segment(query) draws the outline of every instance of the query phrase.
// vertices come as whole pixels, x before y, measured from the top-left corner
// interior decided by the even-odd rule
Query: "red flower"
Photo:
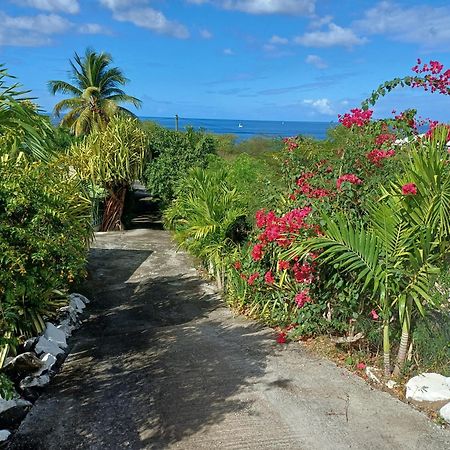
[[[284,344],[287,343],[287,334],[284,332],[280,332],[277,337],[276,341],[280,344]]]
[[[290,267],[290,263],[288,261],[280,260],[278,263],[278,270],[288,270]]]
[[[362,184],[362,180],[357,177],[356,175],[352,174],[345,174],[340,176],[337,180],[336,184],[338,189],[340,189],[343,182],[348,182],[355,185],[360,185]]]
[[[366,364],[363,362],[359,362],[356,366],[357,369],[360,370],[364,370],[366,368]]]
[[[256,273],[251,274],[248,279],[248,281],[247,281],[249,285],[253,285],[254,281],[259,277],[259,273],[258,272],[254,272]]]
[[[263,250],[263,244],[255,244],[252,250],[251,254],[252,258],[254,261],[258,261],[262,259],[263,253],[262,248]]]
[[[415,184],[413,183],[408,183],[402,186],[402,194],[405,195],[416,195],[417,193],[417,188]]]
[[[361,127],[369,123],[373,112],[372,110],[364,110],[356,108],[350,110],[350,112],[343,115],[338,115],[339,122],[345,127],[350,128],[354,125],[358,127]]]
[[[242,265],[240,261],[236,261],[233,265],[236,270],[240,270],[242,267]]]
[[[311,302],[311,298],[309,297],[308,292],[307,290],[304,290],[295,295],[295,303],[297,304],[298,308],[302,308],[306,303]]]
[[[376,311],[372,309],[370,313],[370,316],[371,314],[373,320],[377,320],[379,317],[379,316]]]
[[[265,277],[264,277],[267,284],[273,284],[275,281],[275,279],[271,271],[267,271],[269,272],[266,272]]]

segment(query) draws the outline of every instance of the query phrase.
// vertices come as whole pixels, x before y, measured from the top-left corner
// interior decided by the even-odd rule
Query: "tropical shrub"
[[[245,218],[245,210],[242,205],[242,201],[236,189],[231,186],[227,179],[227,173],[224,169],[212,170],[196,167],[190,170],[186,178],[181,182],[177,197],[165,212],[165,222],[167,227],[175,231],[175,237],[181,246],[203,261],[216,276],[219,287],[223,287],[224,277],[224,269],[229,261],[229,254],[236,250],[236,245],[240,235],[239,230]]]
[[[148,139],[147,135],[142,129],[138,120],[128,117],[114,116],[103,130],[94,131],[69,149],[69,162],[83,180],[89,183],[94,187],[99,186],[104,188],[107,193],[104,209],[101,231],[119,230],[123,228],[122,217],[126,192],[134,181],[141,178],[144,164],[149,155]]]
[[[23,155],[18,158],[10,157],[3,157],[0,163],[0,345],[3,349],[3,357],[5,345],[15,346],[24,337],[37,334],[43,329],[45,320],[53,316],[66,299],[64,294],[72,283],[84,275],[88,244],[91,234],[91,204],[82,191],[79,180],[73,176],[69,176],[67,168],[57,163],[49,164],[28,162]]]
[[[208,162],[208,156],[215,153],[215,140],[210,136],[201,131],[196,131],[190,127],[186,132],[176,131],[172,131],[153,125],[148,132],[152,160],[147,163],[144,174],[144,181],[151,195],[159,199],[162,203],[167,205],[174,197],[176,187],[179,182],[192,167],[206,167]]]
[[[9,74],[2,64],[0,66],[0,155],[8,154],[12,156],[16,156],[22,152],[29,158],[37,160],[48,160],[52,158],[58,149],[54,140],[54,130],[47,118],[39,114],[36,106],[26,96],[30,91],[24,91],[19,83],[15,81],[14,77]]]

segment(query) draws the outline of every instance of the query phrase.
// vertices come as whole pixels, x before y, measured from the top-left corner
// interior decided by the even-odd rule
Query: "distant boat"
[[[243,128],[243,124],[241,123],[239,123],[238,126],[239,128]]]

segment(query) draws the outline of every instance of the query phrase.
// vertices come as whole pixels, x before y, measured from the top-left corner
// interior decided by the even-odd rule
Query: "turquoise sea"
[[[234,134],[239,141],[258,136],[272,138],[296,136],[301,134],[319,139],[324,139],[329,128],[337,125],[337,122],[277,121],[249,120],[211,119],[185,118],[179,117],[179,129],[182,130],[190,126],[196,129],[204,129],[205,131],[217,134]],[[176,123],[175,118],[159,117],[139,117],[143,120],[148,120],[153,121],[164,127],[171,129],[175,129]]]

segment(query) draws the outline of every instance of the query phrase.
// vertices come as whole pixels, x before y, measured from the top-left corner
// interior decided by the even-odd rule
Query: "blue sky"
[[[49,79],[67,79],[68,61],[75,52],[82,53],[87,46],[112,53],[116,66],[121,67],[130,81],[126,88],[127,92],[144,100],[139,115],[214,118],[329,121],[356,105],[384,80],[409,74],[417,58],[440,60],[446,68],[450,68],[450,6],[448,1],[282,0],[0,0],[0,60],[37,98],[42,108],[50,112],[58,99],[49,94],[46,84]],[[376,105],[376,116],[385,116],[408,107],[417,107],[421,116],[450,121],[450,97],[402,89],[390,94]]]

